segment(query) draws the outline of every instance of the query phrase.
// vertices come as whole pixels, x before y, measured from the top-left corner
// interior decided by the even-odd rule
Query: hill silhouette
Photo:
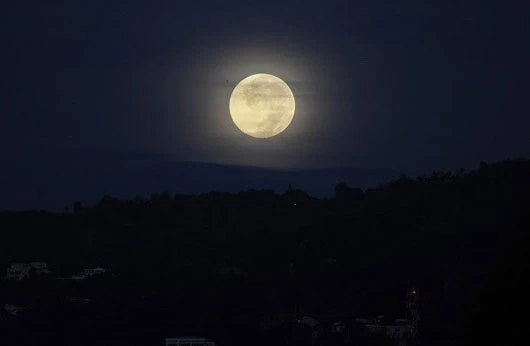
[[[215,192],[193,195],[159,193],[127,200],[106,196],[91,207],[77,203],[74,213],[24,212],[0,212],[0,268],[14,262],[46,261],[56,277],[69,277],[84,268],[99,266],[112,269],[112,275],[80,285],[59,280],[15,283],[5,281],[0,284],[0,302],[32,306],[33,312],[27,316],[35,331],[73,334],[87,322],[107,341],[118,339],[139,345],[166,336],[199,334],[232,344],[244,344],[250,336],[261,335],[257,327],[266,316],[297,311],[317,316],[323,313],[347,313],[355,316],[406,315],[404,295],[408,286],[420,287],[421,293],[421,340],[423,344],[457,343],[468,344],[470,340],[489,341],[510,340],[523,325],[523,316],[516,307],[525,300],[525,287],[518,278],[526,269],[527,228],[530,223],[530,160],[518,159],[489,164],[484,162],[475,171],[439,172],[415,178],[401,177],[371,189],[352,188],[345,184],[335,184],[335,197],[328,199],[314,197],[299,189],[289,189],[280,194],[270,190],[249,190],[236,193]],[[64,296],[88,297],[96,302],[85,310],[70,311]],[[24,323],[2,331],[16,336],[28,327]],[[36,341],[29,335],[21,344],[32,344]],[[491,328],[486,336],[482,334],[484,326]],[[96,345],[90,337],[85,344]]]
[[[66,156],[43,164],[33,162],[17,165],[17,169],[0,172],[3,193],[0,199],[0,210],[40,209],[62,211],[65,206],[75,200],[79,200],[86,204],[94,204],[104,195],[110,195],[122,198],[132,198],[140,194],[148,195],[152,193],[167,191],[173,193],[188,194],[205,193],[213,190],[234,193],[248,189],[269,189],[282,193],[291,183],[312,195],[320,197],[331,197],[333,193],[333,186],[340,181],[364,188],[377,186],[397,176],[397,174],[388,169],[373,169],[350,167],[341,167],[328,169],[288,170],[194,162],[172,162],[163,157],[108,157],[101,159],[90,155],[85,158],[74,158]]]

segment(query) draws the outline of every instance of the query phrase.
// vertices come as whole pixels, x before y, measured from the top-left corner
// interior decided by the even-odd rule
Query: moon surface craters
[[[287,84],[279,78],[268,74],[255,74],[244,79],[235,87],[230,99],[230,110],[231,116],[234,122],[239,129],[246,134],[256,138],[267,138],[275,136],[284,131],[289,125],[294,117],[295,107],[295,102],[293,93]]]

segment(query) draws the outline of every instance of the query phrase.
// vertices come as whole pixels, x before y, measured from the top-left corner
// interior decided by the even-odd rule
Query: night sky
[[[43,170],[77,160],[96,170],[113,160],[188,161],[280,168],[326,168],[344,166],[387,168],[413,175],[435,169],[474,168],[481,162],[530,155],[530,125],[528,95],[530,88],[528,3],[524,1],[409,1],[380,0],[362,1],[126,1],[18,1],[0,6],[0,115],[0,152],[4,176],[0,188],[24,183],[16,178],[20,172]],[[266,140],[252,138],[239,131],[229,117],[228,102],[231,91],[240,80],[253,73],[269,73],[284,79],[291,87],[298,105],[292,125],[280,135]]]

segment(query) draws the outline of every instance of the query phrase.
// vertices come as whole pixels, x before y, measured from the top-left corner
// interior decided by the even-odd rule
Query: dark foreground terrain
[[[527,302],[525,277],[528,272],[527,250],[530,221],[530,161],[522,159],[482,165],[475,171],[432,174],[414,179],[403,177],[374,189],[362,190],[340,184],[335,187],[335,198],[314,198],[299,190],[290,189],[281,194],[263,190],[247,191],[236,194],[214,192],[198,195],[172,195],[162,193],[126,201],[106,196],[94,206],[84,207],[76,202],[73,213],[53,213],[37,211],[0,213],[0,269],[5,270],[14,263],[46,262],[50,273],[41,275],[33,269],[21,280],[3,279],[0,283],[0,345],[164,345],[164,338],[191,335],[207,336],[221,345],[275,344],[286,345],[374,345],[411,344],[424,345],[515,344],[524,331],[522,306]],[[411,308],[405,303],[412,288],[419,293],[416,308],[419,314],[418,335],[400,340],[367,335],[356,327],[356,319],[382,315],[410,320]],[[104,267],[105,273],[78,278],[82,269]],[[320,321],[318,327],[297,321],[305,315]],[[337,331],[332,324],[340,320],[345,327]]]

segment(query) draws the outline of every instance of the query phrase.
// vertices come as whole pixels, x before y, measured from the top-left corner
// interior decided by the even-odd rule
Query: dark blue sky
[[[103,165],[93,155],[120,157],[162,155],[165,159],[284,168],[331,167],[339,166],[382,167],[412,174],[429,170],[476,166],[479,162],[517,156],[530,156],[528,91],[530,86],[528,25],[529,9],[525,1],[396,1],[392,0],[350,1],[137,1],[18,1],[0,5],[0,72],[1,158],[7,169],[45,169],[62,158],[91,156],[90,166]],[[228,115],[228,98],[234,85],[247,75],[261,72],[275,74],[290,84],[297,99],[297,112],[291,126],[279,136],[268,140],[256,140],[239,132]]]

